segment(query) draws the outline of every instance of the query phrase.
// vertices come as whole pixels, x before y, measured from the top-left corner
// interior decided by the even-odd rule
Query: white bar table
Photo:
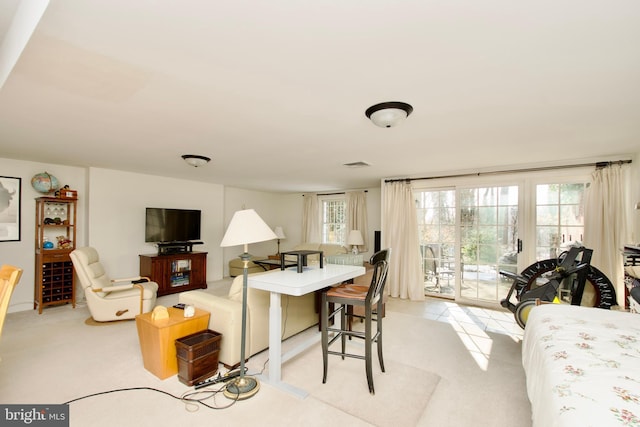
[[[268,377],[262,379],[267,383],[303,398],[307,396],[307,392],[285,383],[281,380],[282,363],[299,353],[311,343],[318,341],[317,337],[310,342],[298,347],[283,355],[281,343],[281,324],[282,320],[281,295],[301,296],[354,278],[365,274],[365,268],[361,266],[328,264],[325,263],[323,268],[316,266],[306,266],[302,273],[298,273],[294,267],[283,270],[273,270],[257,275],[250,275],[247,282],[249,287],[270,292],[269,331],[269,362]]]

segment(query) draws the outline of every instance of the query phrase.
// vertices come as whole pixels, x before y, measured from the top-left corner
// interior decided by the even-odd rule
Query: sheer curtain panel
[[[424,285],[420,265],[419,241],[415,205],[410,182],[388,182],[383,186],[383,213],[382,230],[383,248],[391,248],[391,258],[389,266],[387,287],[391,296],[419,301],[424,299]]]
[[[627,229],[627,210],[630,206],[624,190],[627,184],[628,166],[615,164],[598,169],[592,173],[591,182],[586,192],[585,209],[585,228],[584,245],[594,250],[591,263],[605,274],[611,281],[615,287],[618,304],[624,307],[624,291],[623,262],[621,250],[625,244],[630,241]]]
[[[304,202],[303,210],[302,233],[305,242],[320,243],[321,241],[321,237],[319,219],[320,218],[319,211],[318,198],[317,194],[305,194],[303,198]]]
[[[360,230],[363,237],[364,244],[359,246],[359,252],[367,252],[369,239],[368,230],[366,195],[365,191],[352,191],[350,192],[346,192],[347,200],[347,213],[348,211],[347,233],[352,230]]]

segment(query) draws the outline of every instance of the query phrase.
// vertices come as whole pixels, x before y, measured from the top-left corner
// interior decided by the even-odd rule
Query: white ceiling
[[[383,177],[425,176],[449,172],[558,163],[636,153],[640,150],[640,5],[637,0],[522,0],[448,1],[328,0],[317,2],[294,0],[250,1],[180,0],[52,0],[0,92],[0,157],[133,171],[270,191],[321,191],[375,187]],[[415,112],[400,126],[389,129],[375,127],[363,114],[370,105],[387,100],[412,103]],[[0,37],[6,33],[19,0],[0,1]],[[212,157],[210,164],[196,169],[185,164],[180,157],[185,152]],[[370,163],[368,168],[346,168],[343,164],[358,161]]]

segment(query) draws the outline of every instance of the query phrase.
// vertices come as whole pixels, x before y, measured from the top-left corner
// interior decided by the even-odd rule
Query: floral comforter
[[[532,406],[533,427],[588,427],[629,426],[640,427],[640,315],[617,311],[558,304],[545,304],[533,308],[529,315],[523,338],[522,357],[527,380],[527,393]]]

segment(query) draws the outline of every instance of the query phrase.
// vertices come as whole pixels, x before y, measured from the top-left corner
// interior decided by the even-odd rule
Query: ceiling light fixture
[[[182,155],[182,158],[190,165],[194,167],[199,167],[204,165],[208,163],[211,159],[208,157],[203,156],[199,155],[194,155],[188,154],[186,155]]]
[[[366,162],[362,161],[356,161],[358,162],[347,163],[343,165],[350,168],[354,168],[369,167],[370,165],[370,164]]]
[[[390,128],[398,124],[412,113],[413,107],[407,103],[401,102],[384,102],[372,106],[367,109],[365,115],[375,124],[380,127]]]

